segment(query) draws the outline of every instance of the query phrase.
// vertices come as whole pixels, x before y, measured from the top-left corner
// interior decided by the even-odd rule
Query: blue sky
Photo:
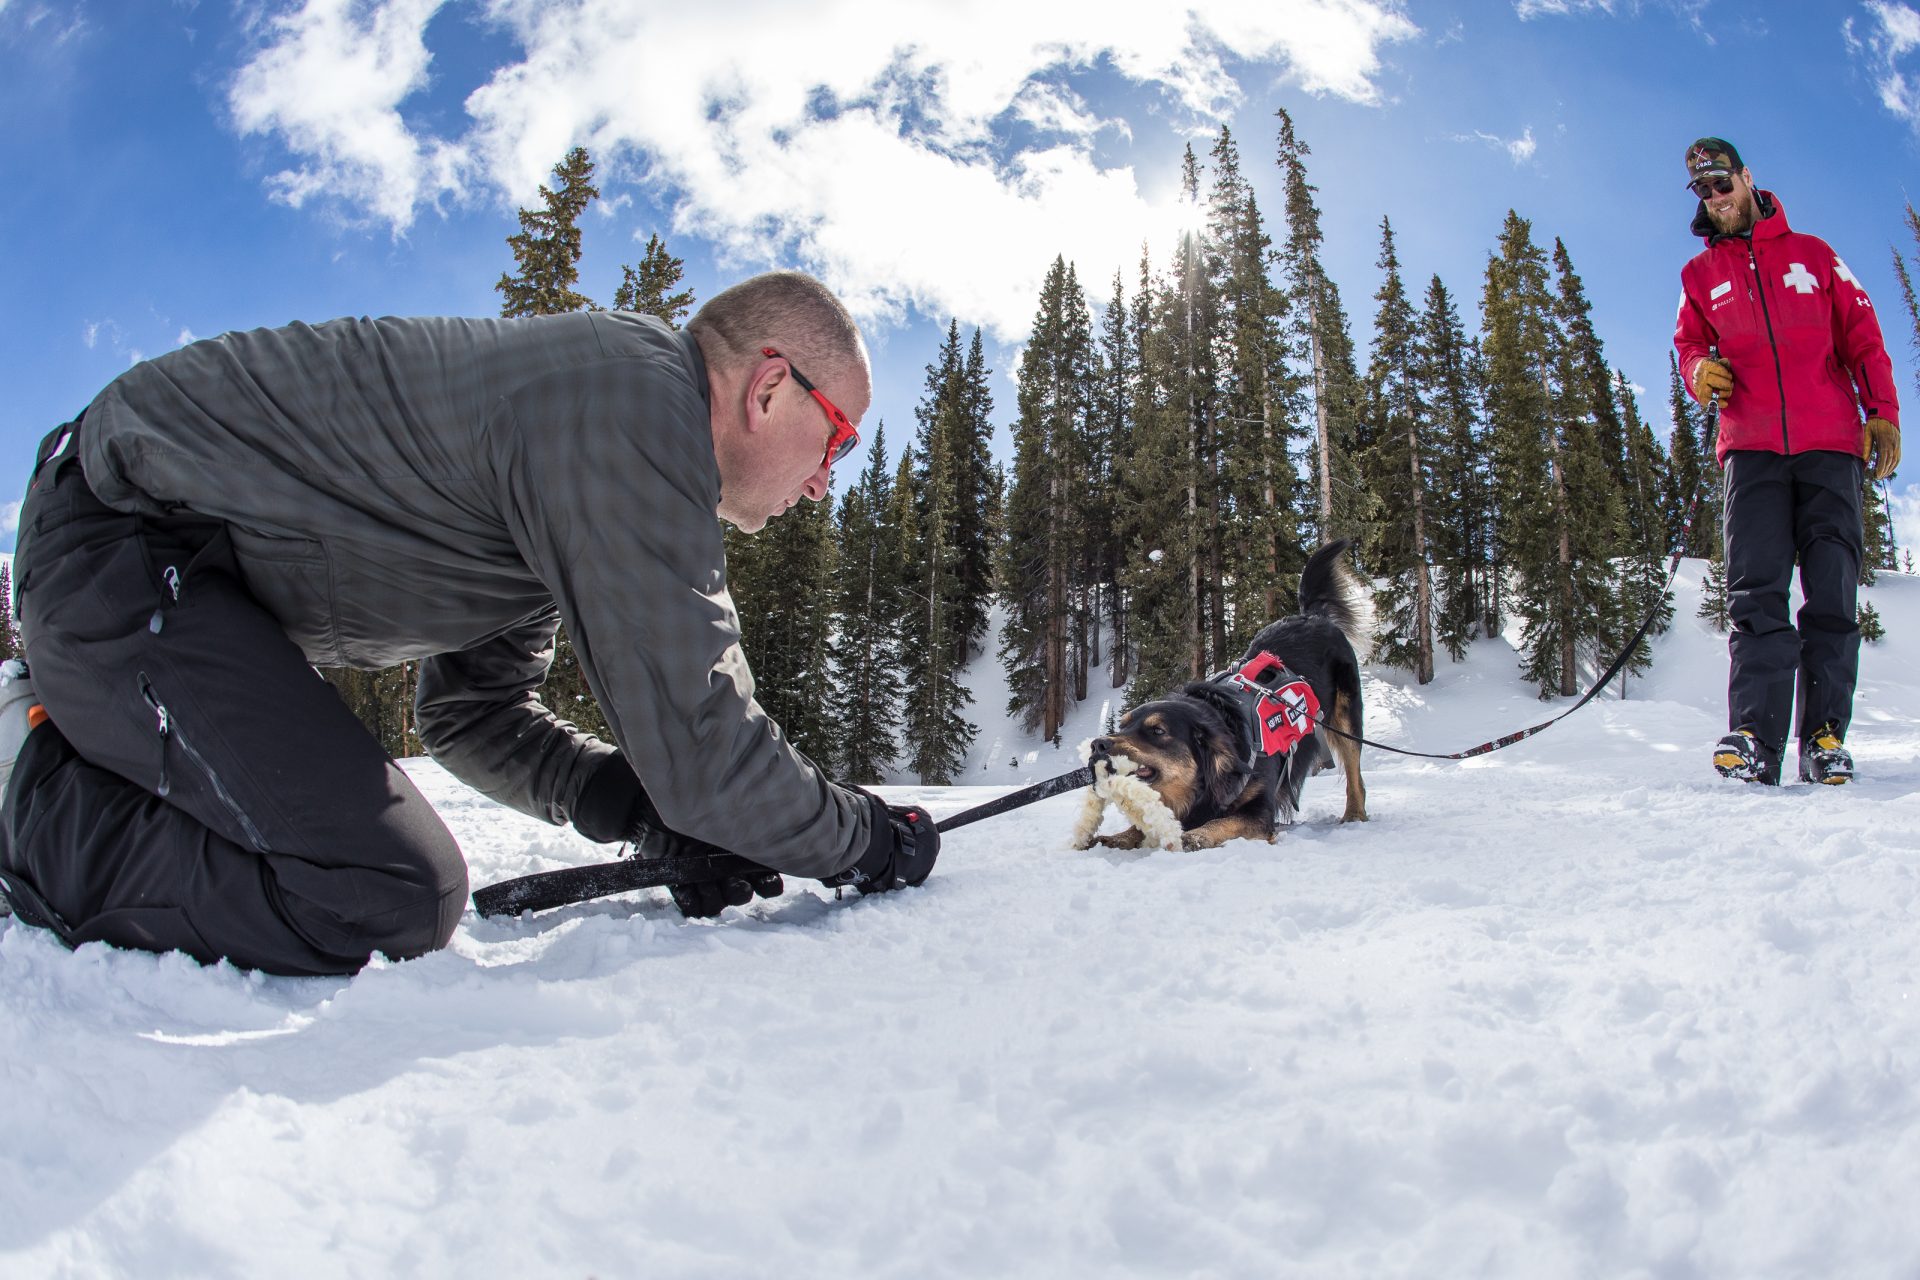
[[[946,320],[985,328],[1003,436],[1015,400],[1011,374],[1047,263],[1064,252],[1098,301],[1117,265],[1131,280],[1143,239],[1162,253],[1184,218],[1176,200],[1179,154],[1230,124],[1270,218],[1281,208],[1271,111],[1285,105],[1310,147],[1332,271],[1364,345],[1371,327],[1380,217],[1391,216],[1411,289],[1439,272],[1474,323],[1486,257],[1509,207],[1529,218],[1542,245],[1562,237],[1587,285],[1610,359],[1648,393],[1642,406],[1664,439],[1666,368],[1680,265],[1695,249],[1679,154],[1700,133],[1728,136],[1798,228],[1828,238],[1873,295],[1911,414],[1916,360],[1889,253],[1916,250],[1900,219],[1920,180],[1920,9],[1894,0],[1765,4],[1694,0],[1503,0],[1475,3],[1202,0],[1185,7],[1088,0],[953,0],[937,5],[821,0],[723,0],[694,7],[637,0],[0,0],[0,227],[11,252],[0,329],[0,493],[22,490],[33,443],[133,361],[227,329],[353,314],[495,314],[514,213],[570,145],[587,145],[601,163],[602,199],[587,224],[582,290],[604,303],[651,233],[664,235],[699,296],[770,265],[815,270],[856,305],[876,360],[875,418],[897,451]],[[1920,488],[1895,492],[1920,542]],[[0,547],[12,542],[11,506],[0,519]]]

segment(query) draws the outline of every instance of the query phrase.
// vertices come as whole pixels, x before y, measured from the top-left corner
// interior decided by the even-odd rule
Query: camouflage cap
[[[1737,175],[1744,166],[1737,149],[1724,139],[1716,137],[1701,137],[1689,145],[1684,158],[1688,174],[1688,187],[1703,178]]]

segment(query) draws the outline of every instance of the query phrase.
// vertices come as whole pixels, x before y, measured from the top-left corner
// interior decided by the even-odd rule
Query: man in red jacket
[[[1791,230],[1778,198],[1756,187],[1735,146],[1711,136],[1695,141],[1684,153],[1690,188],[1701,201],[1691,227],[1707,244],[1682,270],[1683,291],[1674,339],[1682,375],[1698,401],[1719,406],[1717,455],[1725,474],[1724,542],[1730,621],[1729,734],[1715,747],[1714,765],[1724,776],[1776,786],[1798,682],[1797,738],[1801,779],[1826,784],[1846,783],[1854,765],[1844,744],[1856,680],[1860,637],[1855,612],[1863,543],[1863,462],[1883,480],[1899,463],[1898,407],[1891,366],[1871,302],[1846,263],[1820,238]],[[1788,607],[1789,582],[1797,559],[1804,601],[1795,626]]]

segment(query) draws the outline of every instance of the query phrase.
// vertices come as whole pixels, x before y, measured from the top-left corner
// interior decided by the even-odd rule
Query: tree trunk
[[[1331,538],[1333,513],[1332,496],[1330,417],[1326,403],[1326,360],[1317,327],[1317,308],[1309,318],[1314,382],[1316,431],[1318,458],[1318,506],[1320,539],[1323,543]]]
[[[1425,492],[1419,444],[1418,421],[1410,412],[1407,416],[1411,489],[1413,500],[1413,546],[1415,575],[1416,639],[1416,679],[1419,684],[1431,683],[1434,675],[1434,649],[1432,600],[1425,531]]]

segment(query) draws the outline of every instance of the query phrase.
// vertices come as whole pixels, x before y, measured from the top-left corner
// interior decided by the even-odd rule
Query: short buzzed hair
[[[760,357],[762,347],[774,347],[809,370],[849,367],[865,369],[865,351],[859,329],[845,306],[816,278],[798,271],[776,271],[749,278],[711,297],[687,324],[709,362],[732,368]]]

